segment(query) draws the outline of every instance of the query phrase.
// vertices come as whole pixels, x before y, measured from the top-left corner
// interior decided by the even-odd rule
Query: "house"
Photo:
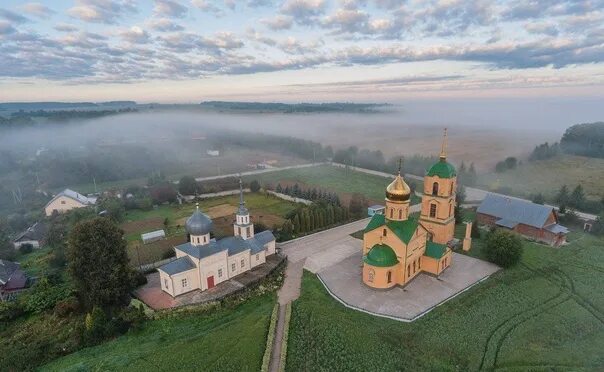
[[[369,217],[371,217],[376,214],[384,214],[385,208],[383,205],[373,205],[368,207],[368,211],[367,213]]]
[[[54,197],[46,204],[45,209],[45,215],[50,216],[55,212],[62,213],[76,208],[80,208],[95,205],[97,198],[95,197],[88,197],[81,194],[75,191],[69,189],[65,189]]]
[[[46,236],[47,230],[48,229],[46,223],[42,222],[36,222],[36,223],[23,232],[18,235],[13,241],[15,249],[19,248],[25,244],[31,244],[35,248],[39,248],[44,244]]]
[[[146,244],[160,240],[162,240],[166,238],[164,230],[162,229],[163,230],[158,230],[146,233],[141,234],[141,238],[144,244]]]
[[[234,224],[234,236],[217,240],[210,237],[213,223],[209,217],[200,211],[198,206],[193,214],[187,219],[185,226],[188,236],[188,242],[175,247],[176,259],[158,268],[162,290],[174,297],[195,290],[205,291],[215,286],[266,262],[266,257],[275,253],[276,241],[271,231],[264,231],[256,234],[243,198],[242,184],[240,179],[240,201]]]
[[[4,260],[0,259],[0,302],[13,300],[18,294],[26,288],[27,284],[27,278],[24,272],[20,268],[19,263]]]
[[[558,217],[554,207],[537,204],[524,200],[497,194],[488,194],[477,210],[477,222],[482,225],[495,226],[514,231],[528,238],[555,246],[565,243],[567,234],[569,230],[558,223]]]
[[[439,161],[428,170],[424,180],[424,192],[422,196],[422,205],[419,217],[410,216],[410,206],[411,190],[401,175],[400,169],[393,182],[387,186],[384,213],[375,213],[364,230],[362,251],[363,255],[362,281],[369,287],[382,290],[406,285],[423,272],[437,276],[450,267],[453,255],[451,245],[454,240],[454,229],[455,223],[454,212],[457,180],[455,167],[446,161],[446,130]]]

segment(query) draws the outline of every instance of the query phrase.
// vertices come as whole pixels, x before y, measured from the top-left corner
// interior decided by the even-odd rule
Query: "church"
[[[452,252],[450,245],[454,237],[455,220],[454,215],[457,181],[456,169],[447,161],[446,152],[447,134],[445,130],[439,161],[429,168],[424,178],[420,217],[411,217],[409,212],[411,195],[411,190],[404,180],[399,167],[399,171],[394,180],[386,189],[385,210],[383,214],[374,214],[364,231],[363,240],[363,261],[362,280],[367,286],[378,289],[388,289],[397,285],[404,286],[414,279],[419,273],[424,272],[438,276],[451,265]]]
[[[228,237],[219,240],[209,237],[213,224],[211,218],[199,210],[199,204],[194,212],[187,220],[185,226],[188,237],[188,242],[175,247],[176,259],[158,268],[162,290],[174,297],[195,290],[205,291],[225,281],[265,263],[267,257],[275,253],[275,238],[271,231],[265,231],[255,234],[254,227],[244,200],[241,179],[240,181],[240,200],[234,224],[234,236]]]

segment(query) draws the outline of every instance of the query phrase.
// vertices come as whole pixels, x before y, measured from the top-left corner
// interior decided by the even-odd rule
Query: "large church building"
[[[187,219],[185,226],[188,236],[188,242],[174,247],[177,259],[158,268],[162,290],[174,297],[195,290],[204,291],[266,262],[266,257],[275,253],[276,240],[271,231],[265,231],[255,234],[248,210],[245,206],[242,188],[240,179],[240,201],[234,224],[234,236],[228,237],[218,240],[211,238],[210,234],[213,226],[212,220],[197,207],[192,216]]]
[[[411,195],[411,190],[404,180],[399,167],[399,171],[394,180],[386,189],[386,207],[384,213],[374,215],[364,231],[363,244],[363,282],[370,287],[381,289],[388,289],[397,285],[404,286],[412,280],[422,271],[434,275],[439,275],[451,264],[452,252],[450,244],[454,237],[455,220],[454,215],[457,180],[455,168],[446,161],[446,129],[439,160],[427,171],[424,181],[420,217],[412,217],[409,212]]]

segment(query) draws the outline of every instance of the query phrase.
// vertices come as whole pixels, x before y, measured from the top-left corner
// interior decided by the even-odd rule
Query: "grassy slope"
[[[604,159],[589,158],[571,155],[563,155],[548,160],[529,162],[525,162],[515,170],[499,173],[492,173],[479,176],[479,183],[488,188],[496,188],[500,186],[510,187],[516,193],[520,195],[528,195],[541,192],[548,197],[553,197],[562,185],[566,184],[572,189],[579,183],[583,185],[588,198],[599,200],[603,195],[602,185],[604,185]]]
[[[178,314],[162,319],[149,322],[142,331],[124,336],[96,347],[89,348],[55,361],[41,370],[51,371],[102,370],[136,371],[149,370],[175,370],[240,371],[258,371],[261,366],[268,326],[275,299],[273,294],[268,294],[250,300],[232,309],[223,309],[207,314]]]
[[[292,181],[306,184],[310,186],[324,189],[339,193],[360,193],[373,200],[383,200],[385,188],[391,181],[391,179],[353,171],[348,171],[342,168],[326,165],[296,169],[292,169],[255,175],[246,177],[246,180],[256,179],[263,183],[272,183],[275,185],[280,181]]]
[[[294,303],[287,363],[288,370],[325,370],[330,369],[356,371],[375,370],[473,370],[506,367],[510,370],[526,370],[529,365],[540,371],[548,368],[593,370],[604,366],[604,297],[600,280],[604,271],[604,240],[585,235],[575,235],[576,242],[559,250],[527,242],[522,264],[514,268],[495,274],[492,278],[436,309],[419,320],[409,324],[371,316],[345,308],[328,295],[318,280],[308,272],[304,274],[301,298]]]

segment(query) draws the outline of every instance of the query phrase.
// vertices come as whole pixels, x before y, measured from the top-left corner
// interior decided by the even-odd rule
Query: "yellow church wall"
[[[453,195],[456,189],[456,178],[446,179],[442,179],[437,176],[433,176],[429,177],[427,175],[424,179],[424,194],[431,195],[433,194],[433,186],[435,182],[439,183],[437,196],[444,197],[448,197]]]
[[[445,244],[449,242],[454,236],[454,232],[455,226],[454,221],[444,225],[439,223],[423,220],[421,223],[428,231],[432,236],[432,241],[441,244]]]
[[[439,275],[451,264],[452,252],[450,248],[445,255],[440,259],[436,259],[426,256],[422,256],[422,270],[434,275]]]
[[[378,267],[366,264],[363,265],[363,282],[367,285],[373,288],[384,289],[392,288],[399,283],[398,273],[400,272],[400,264],[393,267]],[[388,272],[391,272],[390,283],[388,280]]]

